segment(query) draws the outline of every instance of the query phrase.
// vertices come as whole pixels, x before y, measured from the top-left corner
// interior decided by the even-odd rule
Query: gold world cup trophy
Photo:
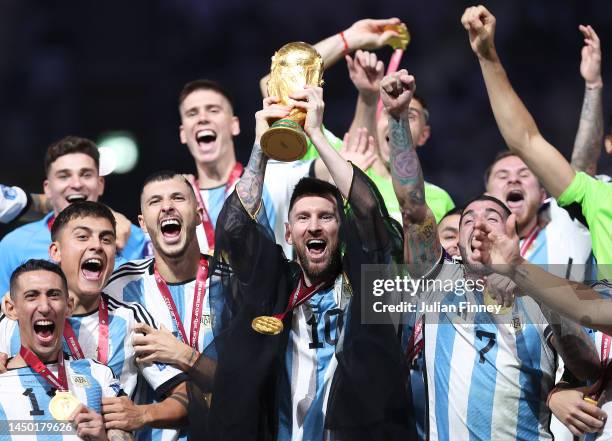
[[[288,105],[287,101],[289,94],[303,89],[306,85],[317,86],[322,85],[323,61],[319,53],[309,44],[302,42],[293,42],[285,45],[278,50],[272,58],[270,78],[267,85],[269,96],[275,96],[279,98],[282,105]],[[307,150],[307,139],[303,129],[306,113],[301,109],[293,108],[287,117],[275,121],[267,131],[262,135],[261,142],[262,149],[269,158],[288,162],[302,158]]]

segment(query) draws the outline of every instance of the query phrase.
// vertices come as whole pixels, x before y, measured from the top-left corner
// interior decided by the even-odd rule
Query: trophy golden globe
[[[309,44],[302,42],[293,42],[285,45],[278,50],[272,58],[270,78],[267,85],[269,96],[275,96],[279,98],[282,105],[286,105],[289,94],[298,91],[303,90],[306,85],[317,86],[322,85],[323,61],[319,53]],[[275,121],[267,131],[261,137],[261,148],[268,157],[276,160],[289,162],[302,158],[307,151],[307,139],[303,129],[306,113],[301,109],[293,108],[287,117]]]

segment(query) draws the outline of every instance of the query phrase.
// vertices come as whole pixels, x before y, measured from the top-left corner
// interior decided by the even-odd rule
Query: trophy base
[[[301,126],[293,121],[288,119],[282,119],[273,123],[271,127],[261,136],[261,147],[265,154],[270,158],[280,161],[289,162],[301,159],[305,154],[307,150],[307,139]]]

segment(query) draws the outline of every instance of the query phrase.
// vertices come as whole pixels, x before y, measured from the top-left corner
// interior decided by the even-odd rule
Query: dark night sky
[[[3,160],[0,164],[0,183],[20,185],[33,192],[42,190],[44,151],[49,144],[67,134],[75,134],[95,139],[107,130],[128,130],[134,133],[141,149],[141,160],[132,174],[109,176],[104,201],[135,219],[141,182],[152,171],[166,167],[188,172],[195,170],[191,157],[178,140],[177,94],[185,82],[202,77],[219,80],[235,95],[237,112],[243,129],[236,141],[239,159],[246,162],[252,143],[255,113],[261,105],[257,80],[269,70],[270,55],[286,42],[298,40],[313,42],[342,30],[360,18],[397,16],[407,23],[413,37],[402,64],[416,75],[418,91],[428,100],[433,135],[426,148],[419,150],[427,180],[444,187],[459,204],[482,191],[482,174],[492,157],[505,146],[492,117],[479,68],[459,21],[467,2],[438,0],[353,2],[346,0],[273,1],[235,0],[211,1],[183,0],[146,1],[142,0],[96,2],[0,0],[0,142]],[[609,79],[612,65],[607,47],[612,44],[612,8],[609,0],[559,1],[521,0],[487,3],[498,20],[496,43],[513,84],[537,121],[544,136],[569,157],[576,131],[584,85],[578,70],[582,40],[577,28],[580,23],[592,24],[603,42],[603,80]],[[342,61],[325,73],[326,126],[341,137],[350,123],[356,95]],[[606,126],[609,131],[612,94],[609,84],[605,90]],[[612,160],[604,157],[600,162],[600,172],[612,173]],[[391,52],[385,48],[378,53],[386,62]]]

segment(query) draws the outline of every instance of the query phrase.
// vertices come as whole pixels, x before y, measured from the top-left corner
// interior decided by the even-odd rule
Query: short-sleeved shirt
[[[0,375],[0,420],[7,421],[41,422],[37,436],[32,434],[28,437],[14,434],[14,439],[51,439],[61,441],[81,440],[75,432],[60,434],[51,430],[45,430],[43,423],[51,423],[55,422],[49,411],[49,404],[56,391],[44,378],[29,367],[11,369]],[[67,376],[69,390],[81,403],[101,414],[102,397],[116,397],[122,394],[121,386],[109,367],[89,359],[73,360],[66,360],[64,364]],[[45,366],[57,377],[57,362]]]
[[[23,214],[28,205],[29,200],[27,194],[19,187],[15,186],[11,187],[0,184],[0,223],[9,223],[16,219],[22,214]]]
[[[581,210],[591,234],[593,252],[599,264],[612,264],[612,184],[595,179],[583,172],[578,172],[571,183],[557,199],[559,204],[564,207],[576,203],[580,205]],[[606,275],[608,279],[612,276],[612,271],[607,270]]]
[[[102,293],[108,307],[108,360],[106,365],[110,367],[114,374],[118,378],[125,393],[137,403],[142,403],[141,397],[135,396],[138,376],[140,371],[150,386],[161,396],[165,396],[167,392],[179,383],[185,381],[186,377],[179,369],[160,363],[145,365],[136,364],[135,353],[132,341],[133,334],[132,330],[137,323],[143,323],[156,327],[155,321],[142,305],[135,303],[126,303],[118,301]],[[90,313],[74,315],[68,318],[85,358],[96,359],[97,355],[99,330],[99,318],[98,309]],[[18,355],[20,346],[20,335],[18,323],[0,313],[0,351],[12,356]],[[68,345],[64,341],[64,352],[71,353]]]
[[[371,166],[365,172],[376,185],[383,199],[388,212],[393,218],[402,224],[402,218],[399,203],[394,191],[391,179],[377,174]],[[455,207],[453,200],[445,190],[426,181],[424,184],[426,203],[432,211],[437,223],[451,210]],[[324,133],[328,141],[333,148],[338,151],[342,148],[343,142],[332,133],[324,128]],[[318,152],[309,139],[309,147],[304,159],[311,159],[319,157]]]
[[[0,242],[0,297],[9,290],[9,283],[12,272],[20,265],[30,259],[49,260],[49,246],[51,242],[51,236],[49,224],[53,211],[42,219],[22,226],[7,234]],[[115,268],[129,260],[139,259],[144,256],[146,243],[143,231],[132,224],[129,239],[124,249],[117,253],[115,261]]]
[[[126,263],[114,272],[104,291],[110,296],[120,302],[134,302],[144,306],[155,318],[157,324],[163,325],[180,340],[181,336],[177,326],[158,288],[154,274],[154,258]],[[168,288],[188,338],[192,331],[192,315],[194,298],[195,278],[181,283],[167,283]],[[209,277],[206,282],[206,290],[202,310],[197,350],[202,353],[213,340],[212,318],[210,302],[211,281],[214,277]],[[139,440],[170,441],[185,436],[184,431],[180,432],[172,429],[155,429],[146,427],[137,433]],[[152,388],[148,387],[140,391],[149,401],[155,398]],[[218,289],[213,281],[211,289]]]
[[[548,427],[551,414],[545,403],[547,395],[554,385],[556,365],[554,351],[549,345],[550,329],[535,302],[527,297],[517,297],[512,312],[512,324],[486,312],[461,311],[461,302],[467,302],[471,305],[485,305],[480,292],[444,292],[432,290],[421,293],[419,301],[430,306],[433,310],[414,315],[414,320],[424,319],[423,331],[428,417],[428,440],[470,439],[479,440],[503,439],[508,440],[552,440]],[[455,287],[464,286],[463,266],[444,262],[436,278],[445,282],[452,281]],[[439,305],[448,305],[448,311]]]

